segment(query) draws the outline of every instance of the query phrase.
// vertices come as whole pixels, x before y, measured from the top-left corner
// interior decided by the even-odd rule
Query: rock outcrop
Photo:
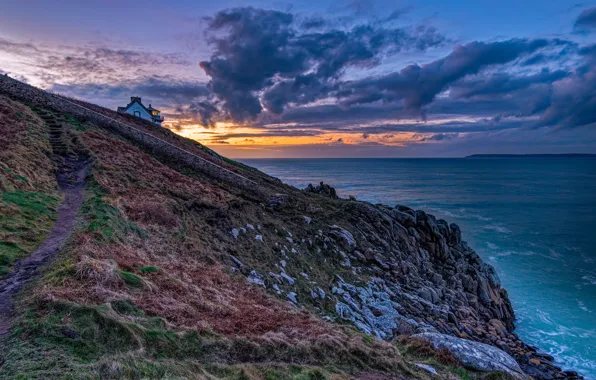
[[[391,207],[350,200],[338,199],[337,209],[318,220],[317,216],[322,210],[313,210],[312,204],[305,206],[309,223],[303,223],[304,215],[297,216],[301,221],[299,229],[285,232],[285,236],[275,248],[284,259],[280,261],[279,274],[270,272],[272,290],[301,306],[313,306],[326,319],[351,323],[364,333],[388,340],[400,335],[426,334],[437,347],[451,346],[454,355],[466,365],[476,370],[505,371],[520,377],[525,373],[540,378],[552,379],[575,378],[573,373],[564,373],[552,363],[552,358],[537,353],[536,349],[525,344],[513,333],[515,316],[506,291],[502,288],[494,268],[484,262],[472,248],[464,241],[459,227],[421,211],[402,206]],[[302,273],[308,281],[286,281],[293,262],[308,260],[308,254],[323,259],[322,267],[334,273],[328,289],[313,276]],[[306,190],[329,197],[332,192],[322,185],[314,192],[312,187]],[[324,301],[318,294],[329,290]],[[496,359],[491,365],[488,359],[491,355]],[[338,275],[340,268],[345,275]]]
[[[304,190],[304,191],[309,192],[320,194],[326,196],[330,198],[337,199],[338,197],[335,189],[329,185],[322,182],[320,182],[320,184],[316,186],[311,185],[310,183]]]
[[[483,372],[504,372],[518,379],[527,379],[528,377],[521,369],[515,360],[509,355],[496,347],[448,335],[436,333],[423,333],[412,336],[415,338],[419,338],[429,342],[437,349],[446,349],[459,361],[466,367]]]
[[[353,272],[371,277],[367,283],[352,284],[338,276],[333,290],[338,318],[351,322],[363,332],[385,339],[401,334],[422,333],[445,334],[460,342],[462,337],[469,347],[475,347],[475,341],[489,345],[492,350],[476,351],[500,356],[514,371],[546,379],[575,378],[575,373],[564,373],[552,363],[552,357],[537,353],[536,349],[524,343],[513,333],[515,316],[506,291],[501,287],[499,279],[493,267],[485,263],[471,247],[463,240],[458,226],[421,211],[402,206],[373,205],[363,202],[345,201],[347,213],[353,227],[333,225],[328,226],[329,239],[323,240],[328,249],[336,252],[342,259],[341,266],[349,262]],[[519,367],[505,359],[512,357],[519,363]],[[479,365],[472,368],[480,369]]]

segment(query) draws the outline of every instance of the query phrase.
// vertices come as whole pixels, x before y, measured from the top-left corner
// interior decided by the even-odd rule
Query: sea
[[[425,211],[460,226],[464,240],[486,261],[496,268],[503,286],[507,289],[516,314],[516,333],[526,342],[555,357],[557,364],[565,369],[574,370],[591,380],[596,380],[596,157],[530,157],[504,158],[395,159],[247,159],[241,161],[298,188],[323,181],[333,186],[342,197],[353,196],[360,200],[394,206],[400,204]]]

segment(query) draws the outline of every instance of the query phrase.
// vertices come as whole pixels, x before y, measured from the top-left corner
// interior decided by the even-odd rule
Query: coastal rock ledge
[[[464,366],[478,371],[487,372],[505,372],[518,379],[527,379],[528,377],[521,369],[515,360],[509,355],[503,351],[493,346],[443,334],[433,333],[415,334],[413,337],[422,339],[431,343],[435,349],[446,349],[452,353],[455,358],[461,362]]]
[[[280,220],[295,219],[301,222],[292,229],[276,230],[276,235],[287,235],[281,240],[276,236],[264,239],[282,259],[276,268],[257,268],[270,276],[264,285],[283,297],[291,296],[292,302],[301,307],[311,308],[325,319],[351,323],[362,332],[387,341],[403,335],[423,338],[439,348],[446,348],[465,366],[478,371],[504,371],[517,378],[554,379],[582,379],[576,373],[563,371],[553,363],[553,358],[524,343],[513,333],[515,315],[506,291],[502,288],[494,268],[483,261],[475,251],[463,240],[460,228],[425,212],[400,205],[393,207],[336,197],[336,191],[328,185],[310,186],[303,191],[311,201],[302,204],[297,200],[291,209],[274,208]],[[305,273],[289,274],[293,263],[307,261],[309,256],[317,257],[317,273],[327,273],[327,278]],[[288,277],[307,280],[284,281]]]

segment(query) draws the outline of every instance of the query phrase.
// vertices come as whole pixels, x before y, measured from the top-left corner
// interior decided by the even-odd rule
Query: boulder
[[[416,218],[412,214],[396,210],[393,210],[392,215],[398,222],[399,223],[407,228],[412,227],[416,225]]]
[[[437,375],[438,374],[436,370],[431,366],[426,364],[420,363],[415,363],[416,366],[420,368],[433,375]]]
[[[290,292],[288,293],[287,293],[286,297],[295,304],[299,303],[298,302],[296,296],[298,295],[294,292]]]
[[[413,337],[422,339],[432,344],[435,349],[446,349],[459,361],[466,367],[477,371],[486,372],[504,372],[518,379],[528,379],[527,375],[523,372],[513,357],[498,348],[486,344],[438,333],[423,333],[414,335]]]
[[[348,231],[336,225],[330,226],[329,234],[334,237],[337,242],[346,250],[350,252],[354,251],[356,247],[356,242],[351,232]]]
[[[260,286],[265,286],[265,281],[263,277],[257,272],[254,270],[252,270],[247,278],[249,282]]]
[[[329,185],[322,182],[320,182],[320,185],[314,186],[310,183],[304,190],[305,192],[309,192],[319,194],[326,196],[330,198],[337,199],[338,197],[335,189]]]
[[[280,208],[286,206],[291,205],[294,203],[292,199],[289,195],[285,194],[277,193],[270,197],[268,202],[268,206],[274,208]]]

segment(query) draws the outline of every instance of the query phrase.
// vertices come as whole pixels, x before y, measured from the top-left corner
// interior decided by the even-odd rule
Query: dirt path
[[[14,295],[29,281],[34,278],[41,266],[48,263],[60,249],[70,234],[74,226],[77,214],[84,200],[84,189],[86,185],[85,179],[91,166],[91,161],[87,159],[76,158],[64,158],[60,170],[57,174],[57,179],[60,189],[64,196],[64,200],[58,210],[58,218],[49,235],[37,249],[31,255],[18,261],[13,270],[6,278],[0,281],[0,336],[7,333],[11,323],[12,315],[12,300]]]

